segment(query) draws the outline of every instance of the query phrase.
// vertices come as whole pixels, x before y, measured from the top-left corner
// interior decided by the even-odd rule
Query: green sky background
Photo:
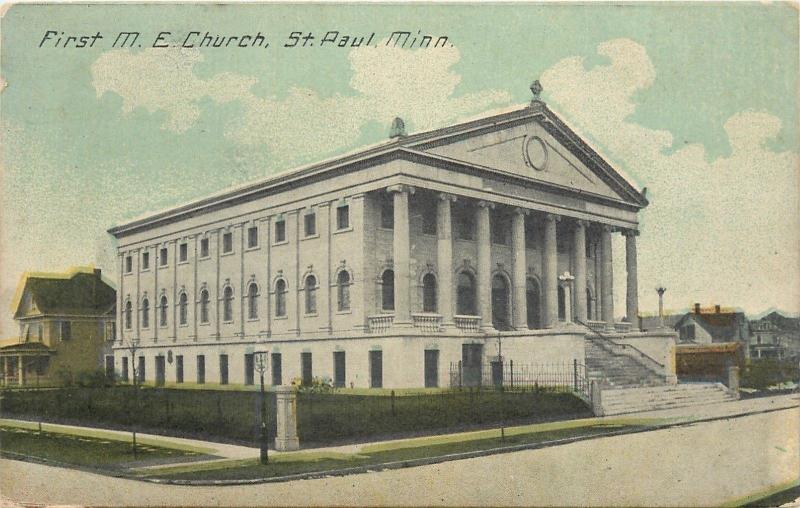
[[[139,30],[146,45],[160,30],[181,34],[191,30],[236,35],[261,31],[274,43],[270,49],[208,49],[190,71],[200,80],[214,80],[227,74],[252,78],[251,95],[281,102],[296,89],[313,90],[319,99],[345,104],[362,93],[352,87],[353,72],[347,50],[332,48],[285,49],[277,47],[292,30],[320,33],[331,30],[364,34],[406,30],[448,35],[460,55],[449,70],[461,78],[448,97],[454,100],[494,90],[492,97],[458,113],[478,114],[484,109],[529,101],[529,83],[568,58],[579,57],[586,72],[614,64],[609,57],[598,54],[599,44],[625,38],[644,48],[655,72],[653,81],[628,96],[634,107],[624,122],[650,131],[671,133],[671,143],[657,150],[666,160],[687,146],[699,147],[708,166],[731,157],[734,150],[724,122],[745,111],[756,111],[778,120],[781,127],[756,148],[780,156],[789,166],[774,178],[790,185],[752,195],[749,181],[728,173],[718,180],[692,180],[691,169],[678,167],[654,176],[622,147],[610,150],[613,133],[581,130],[581,111],[569,111],[570,102],[547,88],[543,97],[637,183],[650,188],[651,209],[658,209],[660,197],[674,205],[642,215],[640,274],[643,311],[654,309],[653,284],[666,284],[671,307],[681,308],[695,301],[741,307],[754,314],[775,306],[795,313],[799,310],[797,225],[798,81],[798,17],[791,5],[735,4],[539,5],[19,5],[10,8],[2,19],[1,73],[6,87],[0,97],[3,140],[2,264],[0,268],[0,309],[8,309],[19,277],[25,270],[51,270],[95,262],[115,279],[114,246],[105,229],[127,218],[173,205],[239,183],[384,139],[393,115],[363,120],[356,136],[337,136],[336,118],[326,116],[329,109],[298,112],[298,122],[246,141],[232,134],[249,104],[244,100],[221,101],[204,95],[191,102],[199,115],[179,132],[164,126],[170,112],[141,106],[125,112],[125,99],[112,90],[98,95],[91,68],[109,49],[111,33]],[[702,188],[704,203],[749,203],[744,216],[718,226],[688,200],[684,208],[673,204],[686,182]],[[104,43],[92,49],[37,48],[46,29],[78,34],[107,33]],[[689,253],[702,242],[712,245],[733,235],[749,260],[745,263],[707,246],[693,259]],[[781,239],[762,238],[754,228],[781,216]],[[304,149],[282,153],[269,138],[301,138]],[[0,336],[16,333],[5,310],[0,318]],[[417,116],[398,109],[412,131],[421,126]],[[423,75],[408,77],[416,86],[437,87]],[[648,238],[648,221],[671,222],[669,232],[653,227]],[[759,159],[751,162],[753,183],[759,181]],[[720,279],[736,279],[739,284],[715,288]],[[311,123],[320,144],[301,125]],[[161,68],[167,89],[173,74]],[[762,263],[766,255],[776,256],[777,262]],[[135,85],[139,75],[122,76]],[[440,120],[458,120],[439,113]]]

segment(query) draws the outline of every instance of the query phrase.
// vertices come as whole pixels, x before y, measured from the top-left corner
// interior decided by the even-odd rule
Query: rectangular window
[[[184,359],[183,355],[176,355],[175,359],[176,367],[176,383],[184,383],[184,366],[183,359]]]
[[[286,241],[286,223],[284,219],[281,219],[275,222],[275,243],[281,243]]]
[[[62,341],[67,341],[71,339],[71,322],[67,321],[63,321],[61,324],[60,336]]]
[[[439,371],[438,372],[439,364],[439,350],[424,350],[424,376],[425,374],[424,385],[426,388],[433,387],[438,387]]]
[[[124,382],[128,382],[129,380],[129,373],[128,358],[126,357],[122,357],[121,360],[121,377]]]
[[[334,365],[334,386],[339,387],[344,387],[346,383],[346,359],[344,351],[336,351],[333,353]]]
[[[258,246],[258,229],[256,226],[248,227],[247,234],[247,248],[253,248]]]
[[[464,240],[474,240],[475,230],[475,225],[474,214],[471,210],[464,208],[454,209],[456,232],[458,238]]]
[[[141,269],[144,270],[148,270],[149,268],[149,252],[144,252],[142,255],[141,265]]]
[[[349,220],[349,205],[343,205],[338,207],[337,208],[336,216],[337,226],[337,230],[343,230],[349,228],[350,225]]]
[[[250,353],[244,355],[244,365],[245,379],[244,381],[245,385],[253,385],[254,383],[255,373],[254,354]]]
[[[534,225],[533,221],[527,220],[525,222],[525,245],[527,249],[533,249],[537,248],[539,238],[541,234],[539,229]]]
[[[221,354],[219,357],[220,385],[224,385],[228,384],[228,354]]]
[[[282,359],[280,353],[271,353],[271,384],[274,386],[278,386],[282,384]]]
[[[160,253],[159,262],[160,266],[167,266],[168,262],[168,249],[165,247],[160,249]]]
[[[179,247],[179,261],[182,262],[186,262],[188,259],[188,247],[187,243],[181,243]]]
[[[394,210],[393,201],[389,198],[384,198],[381,202],[381,227],[385,229],[393,229],[394,223]]]
[[[370,382],[370,388],[382,388],[382,351],[370,351],[369,354]]]
[[[125,261],[125,273],[131,273],[132,271],[132,256],[126,256]]]
[[[508,245],[508,234],[507,223],[504,218],[496,215],[493,215],[491,219],[491,229],[492,243],[502,245]]]
[[[316,235],[316,217],[315,213],[309,213],[304,216],[304,232],[306,237],[312,236]]]
[[[228,355],[219,355],[219,384],[224,385],[228,384]]]
[[[155,382],[157,386],[163,386],[165,383],[165,356],[155,356],[155,367],[156,371],[155,378]]]
[[[145,365],[146,367],[145,361],[145,357],[143,356],[138,357],[137,375],[137,379],[138,383],[143,383],[146,378]]]
[[[223,234],[222,241],[222,253],[231,253],[233,250],[233,242],[232,233],[228,232]]]
[[[105,355],[105,373],[106,379],[110,380],[114,380],[114,355]]]
[[[205,384],[205,355],[197,355],[197,384]]]
[[[312,352],[302,352],[301,355],[301,379],[302,385],[306,386],[310,386],[313,381],[313,377]]]
[[[202,238],[200,241],[200,257],[203,258],[209,257],[209,239],[207,238]]]
[[[695,325],[691,324],[692,325],[687,325],[682,328],[682,335],[681,339],[685,341],[691,341],[695,340]]]

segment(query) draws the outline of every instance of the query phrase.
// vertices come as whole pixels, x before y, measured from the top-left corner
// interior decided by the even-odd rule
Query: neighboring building
[[[739,342],[745,352],[750,335],[750,328],[745,314],[741,312],[721,309],[720,305],[716,305],[712,308],[708,309],[701,308],[700,304],[696,303],[693,311],[685,314],[675,323],[674,328],[678,333],[680,343],[704,344]]]
[[[26,274],[21,278],[14,305],[14,319],[19,323],[20,333],[18,338],[4,341],[0,346],[0,366],[5,385],[22,385],[58,375],[61,370],[74,374],[92,370],[102,367],[113,368],[113,358],[110,348],[110,341],[114,340],[116,294],[114,288],[102,279],[101,269],[77,268],[63,274]]]
[[[759,319],[750,321],[751,335],[749,345],[751,358],[766,358],[779,359],[800,357],[800,318],[796,318],[785,316],[776,311],[774,311]]]
[[[111,228],[119,246],[118,341],[114,344],[117,373],[125,379],[136,373],[148,383],[254,383],[254,354],[270,354],[268,379],[274,384],[288,384],[295,378],[329,377],[338,386],[377,387],[448,386],[450,365],[462,362],[466,378],[497,357],[500,340],[504,359],[518,363],[583,362],[586,328],[569,323],[574,320],[614,334],[637,325],[614,323],[612,234],[625,235],[627,268],[626,316],[637,316],[636,237],[638,233],[638,211],[648,204],[644,196],[538,99],[537,81],[531,106],[424,133],[406,135],[401,120],[395,120],[390,140],[358,152],[299,168]],[[648,336],[667,352],[672,333]],[[134,361],[129,345],[137,346]]]

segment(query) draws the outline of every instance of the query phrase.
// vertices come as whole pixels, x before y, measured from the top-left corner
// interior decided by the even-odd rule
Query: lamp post
[[[663,295],[666,291],[666,288],[662,286],[658,286],[656,289],[659,299],[659,311],[658,309],[659,323],[661,328],[664,328],[665,324],[664,322],[663,305]]]
[[[254,369],[260,374],[260,392],[261,404],[260,427],[260,462],[263,466],[268,463],[268,454],[269,432],[267,424],[267,401],[265,395],[265,386],[264,375],[267,368],[267,351],[259,351],[253,353],[254,363]]]

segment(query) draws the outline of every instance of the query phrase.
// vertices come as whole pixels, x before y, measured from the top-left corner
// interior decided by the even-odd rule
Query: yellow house
[[[104,365],[108,341],[113,341],[115,334],[115,289],[103,279],[99,269],[79,267],[64,273],[27,273],[21,278],[14,303],[14,318],[19,324],[20,333],[18,338],[0,341],[0,366],[4,386],[39,383],[44,378],[52,378],[62,371],[71,375],[96,369]]]

